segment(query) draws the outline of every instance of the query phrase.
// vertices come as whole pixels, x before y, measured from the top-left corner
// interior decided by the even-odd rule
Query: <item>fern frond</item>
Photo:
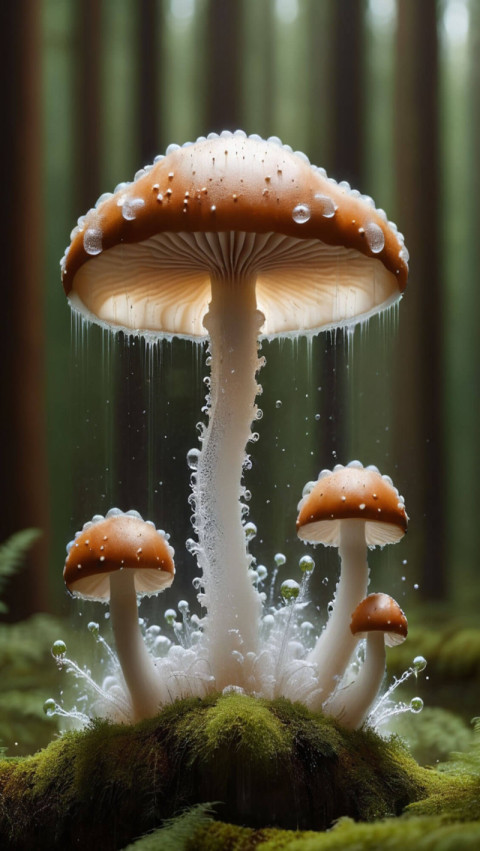
[[[447,773],[455,775],[467,774],[473,777],[480,778],[480,718],[478,717],[473,719],[473,742],[467,752],[453,752],[450,756],[448,762],[440,765],[439,769]]]
[[[41,534],[41,530],[34,528],[28,528],[17,532],[11,535],[4,543],[0,545],[0,596],[2,592],[7,580],[21,568],[25,556],[28,550]],[[0,612],[4,612],[7,610],[5,604],[0,601]]]
[[[165,851],[180,851],[186,848],[193,835],[196,831],[212,822],[214,803],[202,803],[193,806],[176,817],[165,821],[162,827],[142,837],[127,847],[124,851],[157,851],[161,849]]]

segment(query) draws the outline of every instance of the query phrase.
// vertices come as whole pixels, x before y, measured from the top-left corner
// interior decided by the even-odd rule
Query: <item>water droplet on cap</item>
[[[137,214],[141,208],[145,205],[144,199],[140,198],[129,198],[124,200],[121,207],[122,215],[125,220],[133,220],[136,218]]]
[[[316,201],[320,208],[321,215],[326,218],[331,218],[334,216],[337,209],[337,206],[332,199],[328,196],[321,193],[317,193],[314,197]]]
[[[365,226],[365,234],[368,245],[373,254],[381,253],[385,245],[385,237],[382,229],[378,224],[371,222]]]
[[[93,256],[102,253],[102,232],[101,228],[91,227],[85,231],[83,238],[83,243],[86,253]]]
[[[309,206],[305,204],[299,204],[294,207],[292,212],[292,216],[295,222],[299,224],[305,223],[309,220],[311,216],[311,212]]]

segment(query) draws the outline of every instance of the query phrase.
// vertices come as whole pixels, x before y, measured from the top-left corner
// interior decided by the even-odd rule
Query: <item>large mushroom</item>
[[[326,625],[308,659],[318,669],[319,704],[324,703],[334,690],[344,673],[358,640],[349,629],[350,614],[366,595],[369,579],[367,549],[399,541],[406,531],[408,520],[403,499],[389,477],[381,474],[375,466],[364,467],[359,461],[352,461],[347,466],[337,465],[333,471],[325,470],[321,472],[318,480],[300,502],[297,523],[297,534],[304,541],[338,547],[341,561],[341,570],[332,609]]]
[[[364,319],[396,302],[405,288],[408,269],[403,237],[369,198],[327,178],[323,170],[310,165],[306,157],[273,138],[266,141],[240,132],[211,135],[183,146],[171,145],[165,155],[137,174],[133,183],[119,185],[113,195],[102,196],[97,207],[80,220],[62,263],[63,286],[73,308],[95,322],[134,334],[210,338],[211,376],[208,425],[203,434],[193,489],[199,564],[203,574],[204,602],[208,611],[206,634],[210,663],[219,689],[242,678],[238,658],[257,649],[260,599],[250,580],[248,554],[242,520],[242,473],[256,407],[259,335],[299,334],[338,326]]]
[[[64,569],[64,578],[67,588],[74,596],[110,603],[110,614],[116,649],[125,682],[131,697],[134,720],[156,715],[164,696],[155,665],[144,644],[139,628],[137,596],[154,595],[171,585],[174,577],[173,550],[163,534],[149,521],[144,521],[136,511],[124,512],[112,508],[105,517],[98,515],[88,522],[67,547],[67,556]]]
[[[357,607],[351,617],[350,630],[357,639],[366,638],[365,659],[355,680],[344,688],[340,687],[325,707],[327,713],[339,718],[344,727],[354,730],[363,724],[380,690],[385,673],[386,647],[396,646],[404,641],[407,635],[408,627],[406,616],[396,601],[387,594],[375,593],[367,596]]]

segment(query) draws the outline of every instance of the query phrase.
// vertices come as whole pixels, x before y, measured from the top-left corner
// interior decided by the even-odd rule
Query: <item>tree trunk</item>
[[[363,188],[364,157],[363,114],[364,68],[364,4],[362,0],[335,0],[331,9],[332,45],[328,56],[331,99],[331,134],[325,145],[330,152],[326,165],[328,173],[337,180],[346,180],[355,188]],[[343,332],[327,336],[319,380],[323,390],[323,404],[322,419],[324,426],[322,460],[323,466],[332,466],[338,462],[345,463],[349,460],[346,455],[349,440],[345,374],[346,370],[347,347]]]
[[[396,107],[396,159],[398,219],[404,232],[411,257],[409,289],[401,308],[397,358],[395,430],[397,444],[395,453],[406,484],[405,495],[412,519],[410,545],[420,572],[421,591],[426,600],[444,599],[446,592],[445,537],[445,487],[443,424],[443,302],[442,271],[439,264],[438,83],[437,6],[435,0],[398,0]]]
[[[241,34],[242,24],[242,4],[238,2],[225,2],[225,0],[210,0],[207,15],[207,27],[208,43],[206,47],[208,56],[206,106],[206,123],[208,130],[218,132],[226,129],[233,130],[242,125],[241,104],[241,83],[240,70],[242,58],[241,52],[242,42]]]
[[[141,166],[151,162],[159,152],[158,148],[160,103],[159,102],[159,84],[158,66],[160,54],[159,23],[158,4],[156,0],[140,0],[138,12],[138,86],[137,100],[139,112],[140,144],[140,152]]]
[[[0,465],[1,475],[0,542],[14,532],[27,527],[39,527],[43,533],[42,539],[35,545],[27,559],[26,569],[10,582],[5,600],[10,609],[10,619],[19,619],[48,606],[47,544],[49,488],[46,457],[46,427],[44,362],[42,221],[41,80],[39,48],[41,19],[39,4],[32,0],[1,4],[0,19],[4,75],[2,136],[3,194],[1,234],[6,248],[3,258],[2,310],[5,322],[0,344],[0,384],[2,396],[2,415],[0,419]]]

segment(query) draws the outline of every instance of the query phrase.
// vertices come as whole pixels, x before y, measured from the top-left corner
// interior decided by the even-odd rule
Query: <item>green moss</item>
[[[178,846],[177,851],[252,851],[257,848],[261,851],[404,851],[409,848],[419,851],[477,851],[480,844],[480,821],[457,824],[450,824],[440,817],[430,818],[425,817],[406,820],[402,818],[384,820],[374,824],[359,824],[347,818],[339,821],[332,830],[324,833],[271,830],[256,831],[227,824],[213,823],[198,830],[186,844]],[[137,851],[142,851],[139,843]],[[152,847],[162,848],[161,844]]]
[[[207,801],[216,801],[215,811],[222,820],[262,828],[270,824],[278,827],[324,829],[341,816],[370,820],[400,813],[407,804],[440,791],[451,779],[418,767],[398,741],[385,742],[371,732],[345,732],[333,720],[309,713],[304,707],[281,700],[270,702],[235,694],[203,700],[189,699],[166,708],[158,717],[130,727],[99,722],[84,732],[68,733],[31,758],[0,762],[0,838],[12,849],[70,848],[84,845],[108,849],[119,848],[186,808]]]

